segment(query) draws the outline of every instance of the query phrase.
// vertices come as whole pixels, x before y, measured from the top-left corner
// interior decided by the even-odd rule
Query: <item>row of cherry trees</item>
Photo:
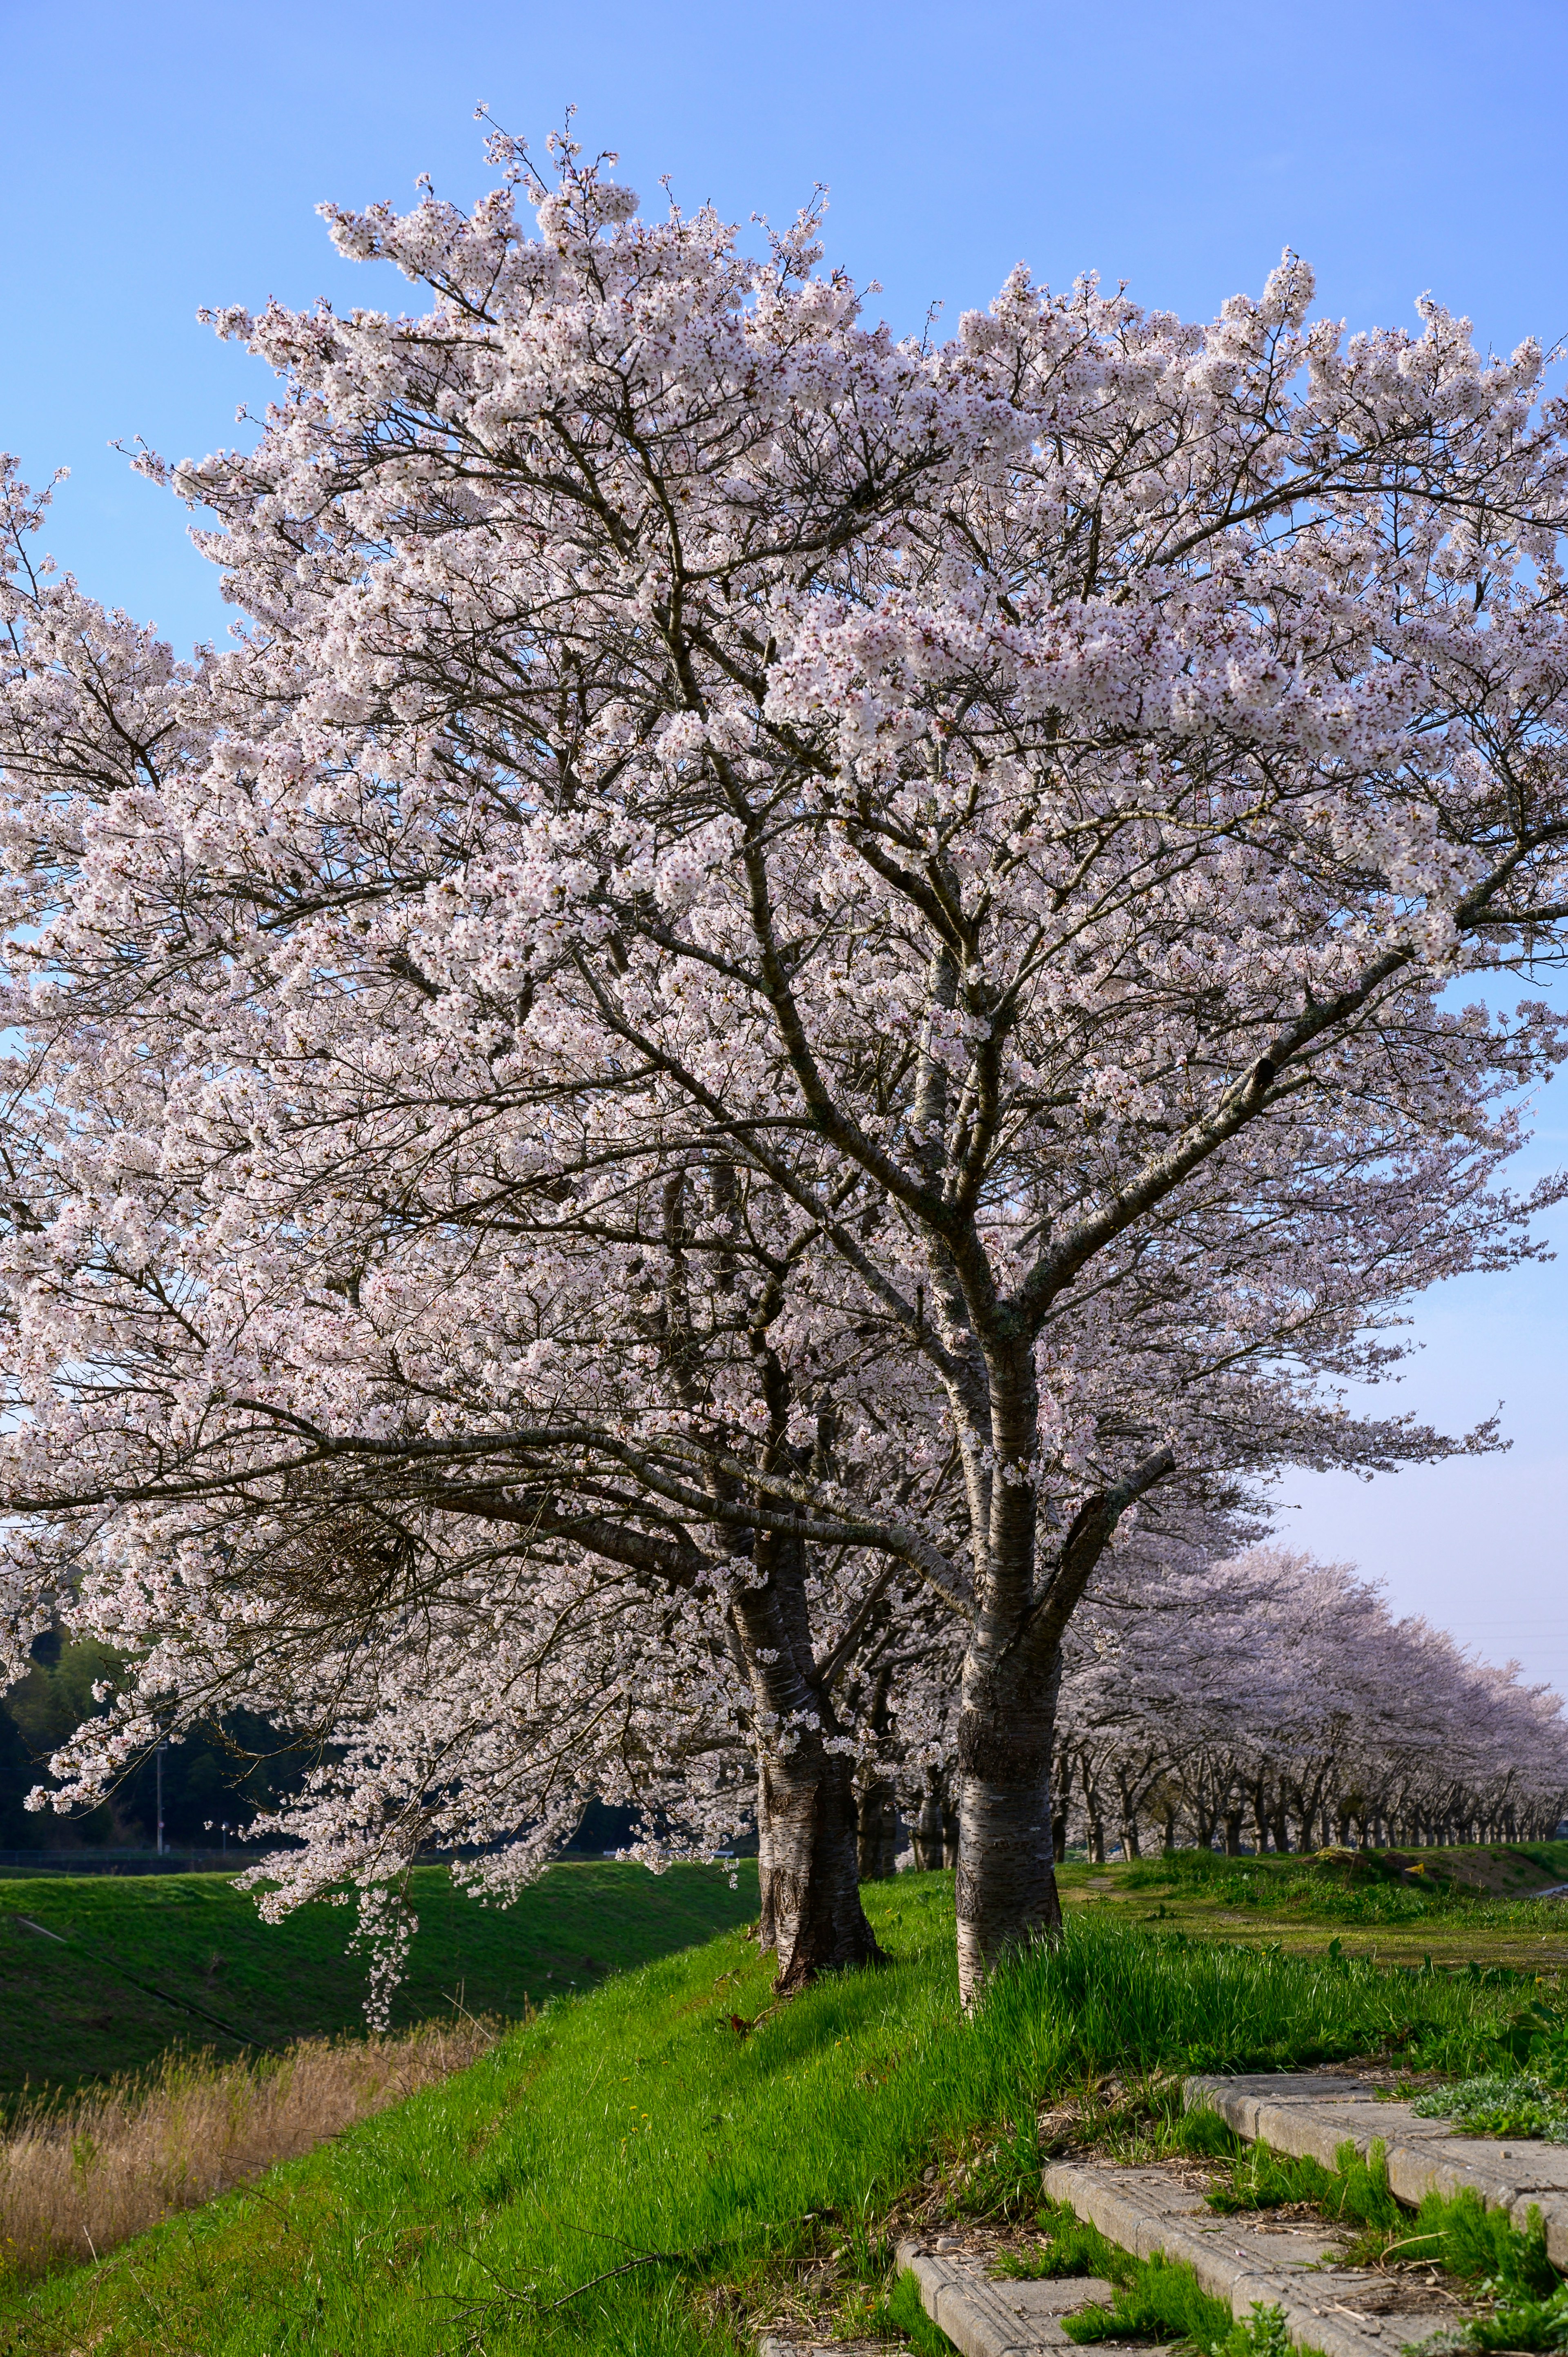
[[[501,138],[502,183],[467,217],[435,200],[329,217],[339,248],[423,287],[424,311],[218,316],[282,381],[248,447],[152,472],[193,506],[240,619],[233,645],[188,663],[37,558],[40,504],[7,475],[0,848],[5,863],[3,1620],[13,1671],[53,1619],[132,1656],[130,1686],[56,1757],[63,1804],[87,1804],[159,1735],[242,1707],[295,1728],[315,1760],[271,1909],[356,1883],[368,1926],[422,1840],[484,1844],[475,1879],[503,1890],[537,1869],[591,1791],[713,1847],[755,1802],[781,1986],[875,1955],[856,1863],[891,1812],[854,1788],[880,1769],[954,1782],[961,1985],[972,2002],[998,1953],[1056,1924],[1051,1780],[1065,1646],[1091,1581],[1158,1558],[1223,1646],[1244,1641],[1207,1567],[1244,1549],[1257,1485],[1281,1464],[1380,1468],[1488,1442],[1347,1414],[1335,1386],[1387,1373],[1402,1303],[1438,1278],[1527,1256],[1531,1211],[1499,1184],[1528,1089],[1564,1051],[1544,1005],[1488,1012],[1568,925],[1567,426],[1532,344],[1497,362],[1430,304],[1420,333],[1346,338],[1295,257],[1206,324],[1018,274],[947,343],[897,340],[821,257],[813,218],[749,253],[710,212],[658,218],[565,143],[553,186]]]
[[[1111,1844],[1135,1857],[1149,1844],[1304,1851],[1334,1842],[1419,1844],[1549,1836],[1568,1812],[1568,1730],[1559,1695],[1519,1673],[1476,1662],[1422,1619],[1394,1619],[1378,1591],[1339,1566],[1322,1566],[1285,1552],[1259,1548],[1211,1571],[1196,1590],[1188,1575],[1150,1577],[1086,1600],[1069,1640],[1056,1778],[1058,1840],[1070,1829],[1100,1858]]]

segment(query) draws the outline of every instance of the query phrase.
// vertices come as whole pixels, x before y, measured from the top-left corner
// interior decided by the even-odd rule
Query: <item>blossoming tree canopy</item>
[[[1382,1372],[1400,1302],[1437,1277],[1521,1257],[1532,1209],[1498,1188],[1523,1091],[1563,1053],[1541,1004],[1499,1017],[1452,986],[1555,959],[1568,906],[1563,528],[1568,437],[1533,343],[1496,362],[1430,303],[1420,333],[1345,338],[1294,257],[1206,325],[1018,273],[949,343],[898,341],[821,260],[811,216],[752,256],[710,211],[657,219],[564,143],[532,228],[515,216],[522,151],[498,139],[502,185],[474,210],[328,212],[338,247],[420,285],[421,312],[218,314],[284,381],[252,449],[149,470],[201,510],[241,633],[189,667],[25,559],[33,510],[15,487],[4,748],[16,1061],[8,1116],[13,1631],[61,1606],[139,1649],[143,1684],[81,1763],[84,1790],[147,1730],[236,1683],[324,1714],[351,1656],[380,1728],[311,1821],[310,1873],[377,1878],[396,1806],[454,1739],[397,1663],[415,1599],[439,1617],[453,1665],[494,1646],[482,1723],[506,1810],[541,1827],[612,1754],[669,1807],[693,1757],[742,1740],[759,1759],[769,1913],[788,1983],[871,1953],[854,1879],[853,1728],[834,1701],[862,1639],[935,1615],[961,1631],[959,1953],[972,1998],[998,1952],[1056,1921],[1047,1780],[1062,1631],[1119,1523],[1234,1511],[1278,1464],[1383,1466],[1454,1445],[1402,1421],[1353,1419],[1322,1381]]]

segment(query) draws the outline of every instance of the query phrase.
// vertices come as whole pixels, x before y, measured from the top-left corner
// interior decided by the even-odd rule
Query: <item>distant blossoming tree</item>
[[[1224,1563],[1201,1566],[1169,1550],[1106,1566],[1069,1632],[1058,1729],[1058,1811],[1101,1857],[1110,1834],[1130,1857],[1140,1854],[1142,1827],[1165,1815],[1185,1844],[1307,1852],[1335,1840],[1450,1842],[1545,1837],[1568,1810],[1568,1733],[1560,1695],[1520,1673],[1467,1659],[1448,1636],[1418,1619],[1394,1619],[1378,1588],[1349,1571],[1275,1547],[1261,1547]]]
[[[1279,1464],[1384,1466],[1450,1445],[1400,1422],[1353,1420],[1322,1380],[1381,1372],[1400,1301],[1440,1276],[1520,1258],[1532,1206],[1498,1190],[1523,1090],[1563,1052],[1548,1011],[1459,1005],[1453,985],[1554,958],[1568,907],[1568,646],[1559,562],[1568,442],[1535,346],[1490,362],[1431,304],[1419,338],[1308,322],[1311,274],[1288,255],[1262,294],[1196,326],[1083,284],[1054,296],[1021,272],[947,344],[898,342],[820,262],[810,217],[751,258],[711,212],[642,221],[633,197],[564,142],[531,235],[513,213],[523,151],[498,137],[504,184],[476,209],[328,214],[343,253],[392,263],[428,291],[421,315],[219,315],[285,382],[252,449],[152,471],[215,520],[203,540],[244,620],[236,647],[188,665],[28,563],[18,486],[1,738],[16,1051],[6,1113],[9,1622],[18,1641],[59,1606],[139,1652],[142,1682],[78,1761],[84,1792],[153,1727],[231,1689],[346,1738],[321,1770],[295,1889],[385,1874],[385,1826],[439,1787],[451,1830],[534,1826],[495,1873],[529,1870],[558,1809],[591,1781],[674,1807],[693,1760],[727,1759],[695,1813],[711,1829],[742,1744],[759,1760],[768,1912],[786,1986],[874,1953],[855,1888],[850,1665],[957,1628],[958,1950],[967,2001],[1007,1946],[1055,1925],[1049,1772],[1063,1634],[1116,1531],[1235,1512]]]

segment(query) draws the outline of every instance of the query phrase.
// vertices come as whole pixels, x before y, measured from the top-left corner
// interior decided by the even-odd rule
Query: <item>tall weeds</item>
[[[263,2060],[220,2063],[209,2052],[170,2055],[153,2074],[122,2080],[64,2100],[45,2096],[13,2112],[0,2152],[0,2275],[34,2278],[57,2263],[97,2257],[174,2212],[195,2206],[285,2160],[302,2155],[369,2115],[469,2065],[496,2043],[502,2025],[466,2017],[371,2040],[306,2040]]]

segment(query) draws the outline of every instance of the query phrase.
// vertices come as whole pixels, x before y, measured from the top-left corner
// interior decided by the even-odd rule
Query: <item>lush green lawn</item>
[[[745,2344],[700,2297],[813,2249],[854,2242],[940,2147],[985,2124],[1020,2130],[1013,2167],[1036,2165],[1032,2125],[1039,2100],[1100,2072],[1180,2067],[1262,2067],[1389,2047],[1458,2072],[1496,2059],[1538,1988],[1509,1973],[1381,1972],[1353,1959],[1190,1940],[1105,1910],[1074,1911],[1062,1949],[1033,1955],[997,1988],[979,2022],[965,2025],[955,2003],[950,1877],[916,1876],[867,1890],[868,1910],[895,1961],[886,1971],[835,1978],[781,2008],[768,2003],[769,1964],[737,1932],[623,1974],[589,1993],[558,1998],[477,2067],[241,2192],[162,2226],[107,2260],[0,2303],[0,2353],[55,2357],[90,2347],[102,2356],[403,2357],[572,2350],[621,2357],[715,2357]]]
[[[276,1927],[261,1922],[252,1899],[219,1875],[151,1878],[41,1878],[0,1881],[0,2094],[31,2083],[68,2085],[147,2064],[176,2042],[210,2046],[225,2056],[242,2052],[242,2037],[270,2046],[301,2036],[363,2029],[364,1960],[345,1951],[353,1919],[349,1911],[311,1906]],[[743,1866],[737,1890],[722,1868],[678,1867],[657,1878],[638,1867],[596,1860],[554,1867],[509,1910],[484,1907],[452,1887],[444,1868],[416,1869],[413,1900],[421,1922],[393,2011],[394,2026],[451,2010],[456,1998],[471,2011],[516,2018],[563,1988],[582,1987],[756,1916],[756,1865]]]

